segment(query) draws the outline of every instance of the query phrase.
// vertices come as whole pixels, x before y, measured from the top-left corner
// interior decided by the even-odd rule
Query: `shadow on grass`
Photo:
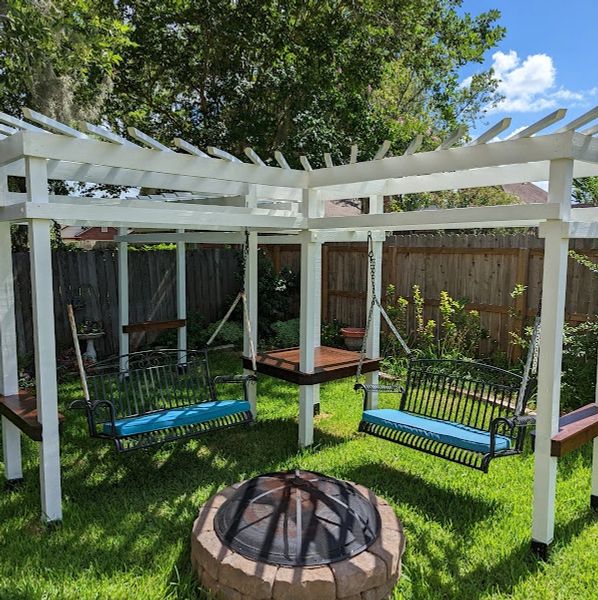
[[[51,533],[39,524],[39,488],[36,459],[28,463],[25,484],[17,492],[1,497],[0,508],[7,542],[5,550],[19,561],[34,560],[39,568],[57,578],[69,578],[93,566],[94,575],[106,577],[141,568],[163,573],[165,564],[157,564],[158,558],[170,549],[169,566],[175,558],[174,567],[165,576],[175,595],[186,598],[196,586],[191,573],[189,541],[192,523],[201,504],[220,489],[234,482],[265,472],[291,468],[298,464],[304,454],[297,451],[297,422],[293,419],[275,419],[260,421],[251,426],[244,426],[207,434],[196,439],[123,455],[117,454],[111,443],[85,437],[84,417],[75,416],[66,428],[62,446],[63,466],[64,524]],[[320,447],[345,443],[344,439],[316,429],[316,444]]]
[[[449,585],[441,586],[437,598],[457,598],[476,600],[489,597],[490,593],[499,591],[503,595],[511,595],[520,584],[545,568],[545,563],[535,558],[530,549],[530,542],[523,542],[514,547],[508,554],[491,564],[485,563],[457,578]],[[551,549],[551,558],[564,548],[592,522],[592,517],[591,513],[586,513],[568,522],[555,527],[555,541]],[[447,554],[446,561],[438,565],[439,568],[447,569],[447,563],[455,568],[464,561],[464,557],[459,554],[451,556]],[[505,532],[505,545],[508,545],[508,532]]]
[[[372,489],[375,493],[400,506],[406,505],[424,515],[425,520],[436,524],[455,534],[446,541],[438,538],[428,530],[419,530],[416,553],[424,555],[428,568],[424,577],[417,571],[409,575],[412,598],[447,598],[474,599],[487,598],[493,593],[512,594],[517,586],[543,568],[543,563],[534,557],[530,548],[531,541],[525,541],[511,548],[510,531],[504,530],[504,548],[509,549],[505,555],[496,557],[496,562],[485,561],[468,571],[467,564],[471,559],[469,538],[473,529],[485,520],[492,521],[503,509],[498,501],[489,501],[469,493],[442,487],[414,475],[376,463],[348,469],[341,474],[349,480],[358,482]],[[552,555],[558,553],[595,520],[594,515],[589,511],[565,523],[556,524]],[[409,573],[409,560],[406,554],[406,566]],[[411,545],[408,531],[407,548]],[[499,553],[502,546],[497,543],[496,548]]]
[[[348,469],[343,473],[346,478],[366,486],[382,497],[398,505],[409,505],[425,515],[428,520],[436,522],[440,525],[464,533],[481,521],[488,519],[500,508],[498,502],[486,500],[468,493],[438,486],[417,476],[383,465],[375,463]]]

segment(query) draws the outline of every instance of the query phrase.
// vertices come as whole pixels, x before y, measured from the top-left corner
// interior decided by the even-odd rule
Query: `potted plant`
[[[346,347],[350,350],[357,351],[362,348],[363,340],[365,333],[365,329],[361,327],[343,327],[340,331],[345,343]]]

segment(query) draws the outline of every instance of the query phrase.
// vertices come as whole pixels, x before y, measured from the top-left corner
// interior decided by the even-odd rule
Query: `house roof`
[[[502,187],[504,191],[518,197],[523,204],[542,203],[548,203],[548,192],[533,183],[514,183],[512,184],[504,184]]]
[[[105,241],[112,241],[117,234],[117,229],[113,227],[85,227],[67,226],[62,228],[61,233],[62,240],[72,240]]]

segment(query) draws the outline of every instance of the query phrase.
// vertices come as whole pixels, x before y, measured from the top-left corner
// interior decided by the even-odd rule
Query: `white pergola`
[[[0,112],[0,372],[0,395],[18,394],[17,356],[10,233],[10,223],[28,223],[30,244],[38,418],[43,430],[40,452],[42,518],[49,522],[62,519],[61,486],[50,231],[52,221],[79,226],[111,226],[119,228],[120,325],[128,323],[127,243],[177,242],[178,318],[185,318],[185,243],[241,243],[249,230],[249,254],[246,283],[253,344],[257,343],[257,248],[260,243],[299,243],[301,247],[300,370],[308,374],[314,371],[314,349],[320,345],[321,244],[334,241],[364,241],[369,231],[374,232],[374,250],[377,257],[377,289],[380,293],[382,244],[387,232],[404,230],[487,229],[502,227],[536,227],[545,239],[541,345],[537,415],[532,539],[536,546],[548,547],[553,538],[557,459],[551,455],[551,439],[558,430],[568,239],[598,237],[598,209],[571,209],[572,178],[598,175],[598,129],[596,108],[543,136],[544,129],[565,118],[566,110],[558,110],[504,141],[494,141],[510,124],[510,118],[501,121],[473,141],[459,147],[463,131],[454,132],[434,151],[419,152],[421,137],[416,138],[402,156],[387,157],[389,143],[384,143],[373,159],[358,162],[358,149],[352,146],[347,164],[335,165],[327,154],[324,168],[312,169],[306,157],[301,157],[302,170],[292,169],[279,151],[275,156],[279,167],[267,166],[251,148],[245,149],[247,163],[218,148],[208,148],[206,153],[182,139],[173,140],[177,151],[130,127],[128,140],[103,127],[85,123],[77,130],[26,108],[22,120]],[[549,180],[548,204],[478,207],[398,213],[383,213],[383,197],[387,195],[487,186],[540,180]],[[161,189],[170,193],[134,198],[110,199],[49,195],[48,179]],[[15,481],[22,477],[20,430],[3,416],[2,425],[5,477]],[[299,392],[299,444],[308,447],[313,441],[313,405],[319,401],[319,385],[301,385]],[[325,201],[369,196],[369,215],[324,218]],[[381,317],[376,313],[367,342],[367,357],[377,357]],[[591,496],[598,498],[598,441],[594,441]],[[26,193],[9,193],[6,179],[11,175],[26,178]],[[121,355],[128,352],[128,334],[120,333]],[[179,348],[186,347],[185,327],[179,328]],[[148,232],[126,235],[129,228],[139,228]],[[369,383],[377,382],[378,373],[369,373]],[[245,352],[249,353],[250,339],[245,332]],[[251,402],[254,413],[257,407],[254,388]]]

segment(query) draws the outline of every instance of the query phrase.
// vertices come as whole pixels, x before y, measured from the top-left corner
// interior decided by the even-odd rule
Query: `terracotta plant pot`
[[[363,338],[365,334],[365,329],[356,327],[346,327],[341,329],[341,335],[343,336],[345,344],[349,350],[358,351],[361,349],[363,342]]]

